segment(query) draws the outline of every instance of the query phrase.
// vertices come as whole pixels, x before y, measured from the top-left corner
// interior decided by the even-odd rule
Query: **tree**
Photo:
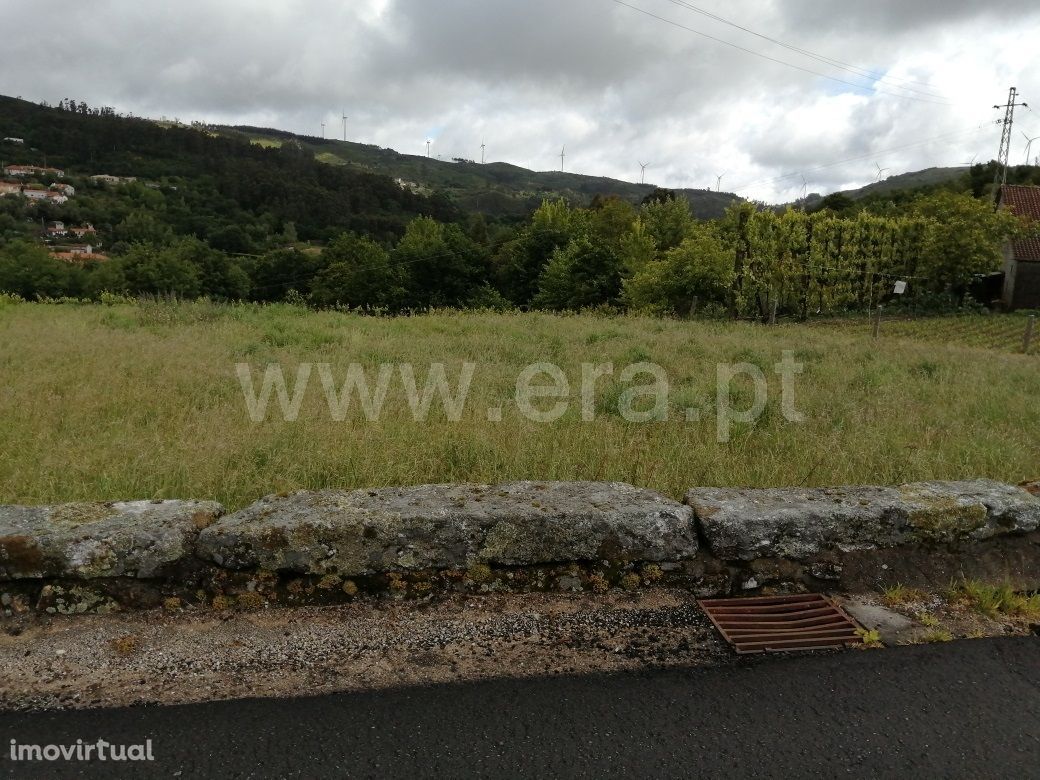
[[[39,245],[19,240],[7,244],[0,252],[0,291],[17,294],[23,298],[77,296],[82,292],[84,277],[83,270],[55,258]]]
[[[171,243],[174,237],[172,229],[167,225],[161,222],[151,213],[144,211],[135,211],[117,224],[114,231],[116,240],[127,244],[140,243],[162,246]]]
[[[376,308],[398,311],[405,296],[405,275],[401,268],[391,264],[389,254],[378,244],[352,234],[343,234],[334,240],[322,253],[322,261],[326,266],[315,278],[311,295],[312,302],[319,306],[345,306],[353,308]]]
[[[994,210],[991,203],[974,199],[967,195],[945,192],[919,198],[912,206],[913,212],[927,220],[921,250],[919,273],[929,279],[934,290],[940,292],[964,287],[970,284],[974,275],[994,272],[1000,270],[1003,244],[1023,227],[1017,217],[1007,210]]]
[[[320,268],[319,256],[292,248],[272,250],[259,257],[251,259],[248,265],[248,271],[251,281],[251,295],[255,301],[284,301],[290,290],[294,290],[303,295],[309,295],[314,276]]]
[[[178,241],[163,253],[177,258],[187,265],[193,266],[196,270],[200,293],[226,300],[243,300],[249,297],[250,279],[247,273],[235,262],[225,254],[214,249],[204,242],[194,238],[188,238]]]
[[[689,203],[684,197],[651,202],[642,207],[641,218],[649,235],[654,239],[660,251],[667,251],[678,246],[697,222],[691,212]]]
[[[684,315],[692,311],[695,304],[725,303],[735,276],[732,254],[714,231],[707,227],[699,227],[683,240],[681,244],[665,253],[664,258],[647,263],[636,273],[624,282],[624,298],[632,308],[657,314]]]
[[[598,195],[594,198],[589,211],[589,226],[592,233],[601,241],[611,246],[617,247],[623,236],[631,232],[633,224],[637,218],[637,210],[628,202],[617,196],[602,197]]]
[[[409,223],[404,236],[392,252],[392,262],[396,266],[407,269],[406,285],[407,291],[405,305],[411,308],[421,308],[445,306],[452,307],[464,306],[466,302],[486,278],[488,266],[486,251],[467,237],[458,225],[440,223],[429,217],[419,217]]]
[[[532,216],[530,225],[523,229],[516,239],[505,244],[494,259],[495,276],[498,289],[509,299],[518,305],[526,305],[531,303],[538,291],[540,278],[546,266],[556,250],[566,245],[577,235],[586,231],[586,220],[561,200],[545,200]]]
[[[583,308],[616,303],[621,289],[621,278],[622,264],[616,253],[608,247],[594,242],[585,236],[580,236],[562,248],[556,250],[540,277],[538,293],[533,302],[536,307],[552,310],[579,310]]]
[[[201,288],[198,268],[184,257],[176,248],[168,249],[161,249],[143,244],[134,244],[120,260],[127,282],[128,289],[132,292],[159,295],[175,295],[188,298],[194,298],[200,294]]]

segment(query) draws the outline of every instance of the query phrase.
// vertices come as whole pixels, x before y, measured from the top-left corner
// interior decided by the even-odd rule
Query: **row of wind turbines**
[[[1040,156],[1032,157],[1032,147],[1035,142],[1040,141],[1040,135],[1031,138],[1026,132],[1020,131],[1026,142],[1025,153],[1025,163],[1040,166]],[[876,174],[875,183],[881,182],[886,174],[892,168],[883,167],[875,161]],[[640,173],[640,185],[646,185],[646,171],[653,165],[639,161]],[[342,124],[342,141],[347,142],[347,122],[349,118],[344,111],[341,116]],[[809,184],[804,175],[799,174],[802,180],[802,201],[807,198]],[[728,171],[717,175],[715,191],[720,193],[722,180],[728,175]],[[565,172],[566,154],[566,145],[561,148],[560,158],[561,164],[561,172]],[[483,138],[480,146],[481,152],[481,164],[486,164],[486,142]],[[432,139],[426,139],[426,156],[431,157],[433,143]],[[974,167],[979,155],[974,155],[970,161],[961,164],[967,167]],[[326,138],[326,132],[327,122],[321,121],[322,140]]]
[[[1040,154],[1036,157],[1032,157],[1032,147],[1035,142],[1040,140],[1040,136],[1030,137],[1025,131],[1020,131],[1026,142],[1025,151],[1025,165],[1029,165],[1040,166]],[[978,159],[978,155],[974,155],[969,161],[962,163],[962,165],[969,168],[974,166]]]

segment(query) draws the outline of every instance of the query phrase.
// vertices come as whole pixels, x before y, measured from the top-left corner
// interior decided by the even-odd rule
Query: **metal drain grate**
[[[831,598],[818,594],[805,594],[794,596],[787,596],[699,600],[699,604],[726,640],[741,654],[834,648],[849,644],[861,644],[863,640],[857,633],[859,627]]]

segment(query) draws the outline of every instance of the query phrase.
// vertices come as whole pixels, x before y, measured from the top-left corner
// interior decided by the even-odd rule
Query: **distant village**
[[[44,166],[11,164],[3,167],[3,177],[0,181],[0,197],[14,197],[27,199],[30,206],[40,202],[47,202],[57,205],[65,204],[76,195],[76,188],[63,180],[66,172],[62,169]],[[102,262],[108,260],[108,256],[99,251],[101,247],[96,228],[88,223],[81,225],[67,225],[61,221],[50,221],[43,226],[43,237],[52,255],[57,259],[70,263]],[[136,177],[124,177],[98,173],[87,178],[96,185],[115,185],[137,181]],[[4,137],[3,142],[22,145],[25,139],[14,137]]]

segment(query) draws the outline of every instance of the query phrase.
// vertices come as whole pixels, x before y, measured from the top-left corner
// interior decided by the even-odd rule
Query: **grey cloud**
[[[555,168],[560,145],[568,144],[570,170],[632,179],[638,176],[637,159],[655,163],[647,174],[661,185],[704,187],[725,170],[730,187],[767,180],[748,194],[782,200],[800,193],[801,179],[767,182],[782,174],[817,169],[807,176],[818,191],[871,180],[872,160],[819,169],[826,164],[965,130],[985,122],[1012,80],[1040,104],[1039,52],[1033,43],[1040,28],[1040,9],[1034,1],[991,3],[922,1],[780,0],[733,2],[690,0],[695,4],[793,44],[901,78],[930,83],[957,106],[940,106],[857,89],[758,58],[603,0],[377,0],[270,2],[187,0],[170,5],[109,0],[95,2],[7,3],[6,28],[21,30],[0,52],[5,91],[51,102],[66,96],[150,115],[269,125],[316,135],[323,120],[337,128],[340,109],[350,113],[350,137],[417,153],[431,134],[441,157],[477,157],[481,137],[487,137],[492,157],[539,169]],[[666,0],[625,0],[639,7],[728,41],[860,85],[863,80],[706,18]],[[879,162],[898,171],[991,155],[993,127],[944,141],[886,153]],[[894,78],[881,84],[879,90],[915,98]],[[1040,133],[1040,122],[1026,114],[1022,126]],[[47,51],[47,67],[38,67],[39,51]]]

